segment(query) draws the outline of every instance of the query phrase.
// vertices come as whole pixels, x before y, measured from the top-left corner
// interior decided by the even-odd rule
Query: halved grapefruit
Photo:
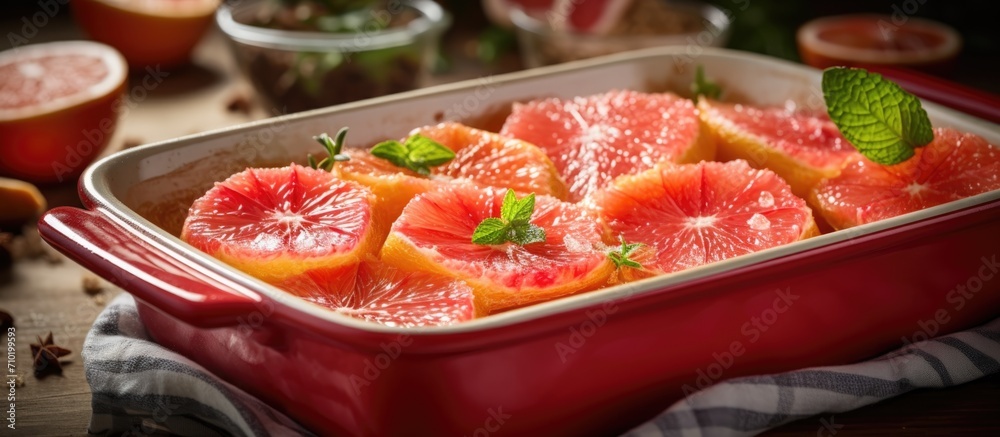
[[[371,237],[372,194],[368,189],[353,182],[340,180],[331,173],[293,164],[288,167],[269,169],[248,169],[218,183],[192,205],[180,237],[193,246],[251,275],[271,283],[276,283],[307,271],[320,269],[339,270],[351,276],[355,267],[372,252]]]
[[[624,90],[571,99],[550,98],[522,104],[515,104],[501,131],[501,135],[520,139],[536,145],[546,152],[568,185],[570,201],[578,201],[608,184],[618,176],[647,170],[664,161],[686,163],[712,159],[715,152],[714,144],[702,132],[694,105],[691,101],[672,94],[649,94]]]
[[[283,281],[276,285],[304,299],[342,314],[385,325],[406,327],[450,325],[475,318],[476,312],[471,288],[462,281],[420,272],[406,272],[384,264],[374,259],[369,259],[359,265],[356,275],[346,279],[323,270],[310,271]]]
[[[795,194],[804,198],[820,180],[836,176],[847,159],[861,155],[842,135],[836,126],[825,113],[813,113],[777,107],[756,107],[749,105],[718,102],[703,98],[698,103],[699,115],[713,137],[717,148],[717,160],[724,161],[740,159],[759,169],[766,168],[776,173],[788,182]]]
[[[0,173],[35,182],[49,183],[74,180],[105,147],[116,129],[121,98],[126,86],[127,66],[119,53],[106,45],[84,41],[61,42],[29,45],[0,53]]]
[[[619,178],[612,186],[595,194],[594,201],[608,235],[615,239],[619,236],[628,241],[644,243],[655,250],[655,261],[650,268],[669,273],[766,249],[817,235],[818,231],[810,209],[803,200],[792,193],[788,185],[772,171],[752,169],[745,161],[737,160],[726,163],[712,162],[684,165],[666,164],[639,174]]]
[[[393,226],[380,255],[384,262],[407,271],[421,271],[464,280],[471,285],[475,293],[477,305],[482,311],[489,313],[598,288],[605,285],[614,268],[605,253],[596,247],[601,243],[601,230],[595,217],[584,208],[547,196],[536,196],[531,222],[545,230],[546,241],[522,246],[511,243],[495,245],[480,245],[472,243],[473,232],[486,218],[501,217],[501,206],[507,189],[482,188],[469,184],[457,184],[418,196],[408,205]]]
[[[836,229],[843,229],[892,217],[993,190],[1000,189],[1000,148],[973,134],[964,133],[948,128],[936,128],[933,142],[915,150],[915,155],[902,163],[890,166],[880,165],[860,156],[850,160],[838,177],[820,183],[810,196],[810,202],[819,209],[828,223]]]
[[[122,53],[133,68],[151,66],[171,67],[187,63],[193,49],[211,24],[213,15],[220,4],[221,0],[72,0],[72,7],[76,20],[93,39],[115,47]]]

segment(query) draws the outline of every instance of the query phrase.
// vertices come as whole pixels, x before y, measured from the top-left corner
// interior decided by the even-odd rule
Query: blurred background
[[[963,44],[957,64],[948,77],[959,82],[997,92],[1000,88],[1000,82],[993,80],[1000,60],[996,27],[1000,11],[1000,3],[987,0],[859,0],[825,1],[735,0],[707,0],[706,2],[732,13],[732,25],[726,47],[754,52],[797,61],[801,60],[796,45],[796,30],[810,20],[825,16],[864,13],[890,16],[895,13],[933,20],[951,26],[962,36]],[[449,78],[447,74],[467,68],[485,69],[494,72],[512,71],[524,68],[514,30],[496,25],[487,18],[483,5],[494,0],[437,0],[454,18],[443,39],[444,50],[434,66],[436,74]],[[6,0],[0,26],[7,43],[0,47],[6,48],[11,45],[11,34],[23,35],[25,24],[22,19],[38,12],[44,0]],[[73,36],[83,36],[83,32],[73,32],[65,27],[79,27],[72,20],[70,7],[62,5],[69,0],[49,0],[61,6],[51,20],[58,25],[40,27],[31,42],[52,40]],[[526,4],[538,4],[546,1],[522,0]],[[585,3],[579,0],[570,3]]]

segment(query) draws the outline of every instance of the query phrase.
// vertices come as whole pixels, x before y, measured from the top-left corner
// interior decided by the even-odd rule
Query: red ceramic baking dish
[[[405,136],[411,128],[449,118],[495,129],[511,102],[544,96],[570,97],[620,88],[642,90],[687,89],[698,63],[734,95],[759,104],[822,105],[819,70],[755,55],[706,49],[694,56],[684,47],[656,49],[471,81],[271,119],[128,150],[97,162],[82,177],[80,190],[86,209],[57,208],[42,218],[39,226],[45,239],[78,262],[135,295],[145,327],[158,342],[189,357],[323,435],[608,435],[633,427],[696,388],[726,378],[862,360],[897,345],[975,325],[1000,313],[1000,190],[934,208],[673,274],[537,305],[447,327],[407,329],[375,325],[336,314],[290,296],[197,251],[176,237],[188,205],[215,182],[250,165],[287,164],[317,150],[310,136],[350,125],[352,145]],[[924,104],[935,124],[975,132],[1000,145],[998,126],[928,103]]]

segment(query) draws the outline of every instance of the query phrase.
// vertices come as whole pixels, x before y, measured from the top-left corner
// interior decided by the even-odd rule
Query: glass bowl
[[[702,28],[696,32],[630,35],[626,34],[606,35],[580,33],[555,29],[545,20],[516,7],[509,9],[510,20],[514,26],[518,39],[524,64],[528,67],[535,67],[627,51],[669,45],[686,45],[688,54],[693,58],[699,56],[703,47],[723,47],[728,40],[731,18],[727,13],[717,7],[701,2],[670,1],[670,8],[680,14],[687,14],[699,20]]]
[[[442,34],[451,23],[450,15],[432,0],[420,0],[389,3],[386,10],[372,11],[373,17],[383,17],[389,14],[409,13],[416,17],[402,26],[383,29],[366,29],[353,33],[331,33],[273,29],[247,24],[267,1],[263,0],[246,0],[235,6],[222,5],[216,15],[216,21],[228,39],[239,66],[273,113],[282,114],[317,108],[415,89],[426,83],[437,54],[437,47]]]

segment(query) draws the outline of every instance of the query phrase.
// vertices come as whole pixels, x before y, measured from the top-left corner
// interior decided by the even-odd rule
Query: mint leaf
[[[534,193],[532,193],[519,200],[514,199],[513,204],[508,210],[508,214],[504,214],[504,210],[501,211],[502,218],[512,224],[528,224],[529,221],[534,210],[535,202],[535,197]],[[508,190],[508,196],[513,196],[513,190]],[[507,203],[507,199],[505,198],[505,204]]]
[[[429,175],[431,167],[444,164],[454,159],[455,155],[453,151],[431,139],[419,134],[413,134],[403,143],[393,140],[382,142],[373,147],[370,152],[375,156],[387,160],[395,166],[408,169],[425,176]]]
[[[516,209],[519,204],[514,190],[508,189],[502,202],[500,216],[505,223],[510,222],[510,218],[514,216],[516,212]]]
[[[477,226],[473,233],[472,240],[473,244],[486,245],[492,245],[501,244],[507,241],[509,231],[509,227],[503,220],[496,218],[487,218]]]
[[[477,226],[473,233],[472,240],[473,244],[488,245],[496,245],[510,242],[521,246],[533,243],[546,241],[546,233],[544,229],[529,222],[535,206],[535,194],[530,194],[519,200],[513,190],[508,189],[501,204],[500,218],[493,217],[485,219]]]
[[[641,243],[627,243],[624,236],[620,235],[621,246],[608,252],[608,256],[612,261],[616,268],[629,267],[639,269],[644,268],[641,264],[629,258],[637,250],[645,244]]]
[[[536,225],[528,223],[513,225],[511,227],[511,235],[509,235],[509,241],[522,246],[533,243],[542,242],[546,241],[546,234],[544,229]]]
[[[847,140],[853,144],[866,158],[883,165],[899,164],[913,156],[915,148],[924,146],[933,140],[933,132],[930,121],[918,98],[876,73],[870,73],[862,69],[837,67],[824,70],[822,81],[822,88],[830,117]]]
[[[691,86],[692,91],[695,97],[696,102],[699,96],[704,96],[711,99],[717,99],[720,97],[722,90],[720,86],[706,79],[704,73],[704,69],[702,65],[697,65],[695,73],[695,80]]]
[[[455,155],[453,151],[429,138],[419,134],[415,134],[407,140],[406,145],[409,151],[408,158],[411,162],[419,163],[430,167],[444,164],[454,159]]]
[[[349,161],[349,155],[341,153],[344,145],[348,128],[343,126],[338,132],[335,138],[331,138],[328,134],[323,133],[313,138],[325,148],[328,156],[317,162],[311,154],[307,155],[308,165],[313,168],[329,171],[333,170],[333,165],[337,162]]]
[[[377,157],[387,160],[394,165],[398,167],[408,167],[408,163],[406,157],[408,153],[406,147],[400,142],[393,140],[389,140],[375,145],[370,151],[371,154]]]

